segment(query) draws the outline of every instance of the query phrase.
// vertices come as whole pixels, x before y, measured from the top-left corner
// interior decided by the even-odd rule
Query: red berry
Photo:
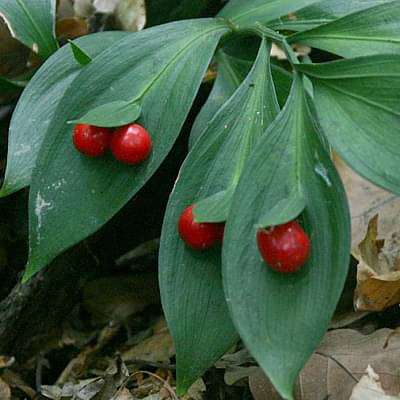
[[[73,142],[76,149],[80,152],[90,157],[97,157],[102,156],[106,152],[109,147],[111,138],[111,132],[108,128],[98,127],[86,124],[78,124],[74,127],[73,136]]]
[[[224,230],[224,223],[198,223],[194,221],[193,206],[194,205],[187,207],[181,215],[179,220],[178,227],[179,233],[183,241],[190,247],[197,250],[204,250],[214,246],[217,242],[222,242]]]
[[[114,133],[111,142],[111,151],[116,159],[124,163],[132,165],[139,164],[149,157],[152,147],[152,141],[149,134],[145,128],[138,124],[130,124],[117,129]]]
[[[285,224],[273,227],[269,229],[260,229],[257,233],[257,241],[259,250],[265,262],[273,269],[282,273],[290,273],[298,271],[306,262],[310,253],[310,242],[309,238],[300,225],[296,221],[292,221]]]

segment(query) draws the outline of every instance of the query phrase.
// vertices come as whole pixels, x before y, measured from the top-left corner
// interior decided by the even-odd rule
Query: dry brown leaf
[[[376,374],[372,367],[368,366],[366,371],[366,375],[364,375],[354,388],[351,395],[350,400],[400,400],[400,396],[393,396],[387,395],[384,391],[380,382],[379,374]]]
[[[0,399],[3,400],[10,400],[11,398],[11,389],[9,385],[3,380],[0,377]]]
[[[372,366],[381,379],[383,390],[389,395],[397,395],[400,391],[400,375],[398,375],[400,354],[400,336],[393,334],[387,342],[387,338],[394,332],[389,329],[381,329],[370,335],[364,335],[354,330],[343,329],[328,332],[317,350],[301,372],[296,388],[295,395],[296,400],[311,400],[328,398],[333,400],[348,400],[354,387],[362,377],[368,365]],[[263,373],[259,371],[248,379],[254,400],[280,400],[279,396]]]
[[[8,368],[13,365],[15,361],[15,357],[4,356],[0,356],[0,369]]]
[[[73,39],[82,36],[87,35],[89,31],[89,27],[87,23],[84,19],[76,17],[71,18],[67,18],[58,20],[56,24],[56,33],[58,38],[69,39]]]
[[[366,236],[359,246],[359,261],[357,275],[357,286],[354,299],[355,309],[362,311],[380,311],[393,305],[400,303],[400,234],[394,234],[391,238],[384,241],[378,239],[378,216],[375,216],[369,223]]]
[[[27,395],[30,399],[32,399],[36,398],[36,392],[17,374],[9,370],[5,370],[2,374],[1,376],[2,380],[6,382],[11,388],[17,388]]]
[[[165,321],[162,319],[156,326],[154,335],[144,340],[137,345],[125,351],[122,355],[122,359],[126,362],[144,361],[151,362],[168,362],[170,358],[175,355],[175,351],[172,339],[167,328]]]
[[[334,157],[335,164],[343,180],[350,206],[352,229],[352,251],[355,256],[359,255],[358,246],[366,234],[369,221],[377,214],[379,214],[379,233],[381,238],[389,238],[394,233],[399,231],[400,223],[400,198],[374,185],[360,176],[351,169],[335,154]]]

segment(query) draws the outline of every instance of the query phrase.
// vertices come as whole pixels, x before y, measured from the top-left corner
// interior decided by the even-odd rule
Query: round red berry
[[[208,249],[218,243],[222,242],[224,230],[224,223],[198,223],[194,221],[193,205],[186,208],[180,217],[178,225],[179,234],[183,241],[190,247],[197,250],[203,250]]]
[[[292,221],[285,224],[276,226],[269,229],[260,229],[257,233],[257,241],[259,250],[265,262],[273,269],[282,273],[290,273],[298,271],[308,260],[310,252],[310,242],[309,238],[300,225],[296,221]]]
[[[111,138],[111,132],[108,128],[98,127],[86,124],[78,124],[74,127],[73,136],[73,142],[76,149],[80,152],[90,157],[97,157],[102,156],[106,152],[109,147]]]
[[[152,141],[149,134],[145,128],[138,124],[130,124],[117,129],[112,136],[111,145],[111,151],[116,159],[126,164],[133,165],[139,164],[148,158],[152,149]]]

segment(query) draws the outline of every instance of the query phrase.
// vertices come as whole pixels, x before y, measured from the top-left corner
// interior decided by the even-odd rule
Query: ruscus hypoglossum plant
[[[193,125],[188,153],[171,194],[164,221],[159,256],[159,274],[162,303],[176,349],[177,391],[181,395],[240,338],[284,399],[293,399],[293,386],[298,375],[326,331],[344,285],[349,262],[350,244],[350,224],[348,204],[343,186],[330,156],[333,149],[358,173],[379,186],[400,196],[400,1],[370,0],[230,0],[215,18],[181,20],[134,33],[104,32],[84,36],[59,48],[54,36],[54,0],[19,1],[1,0],[0,11],[18,39],[37,52],[44,62],[21,94],[10,125],[8,159],[1,197],[29,186],[30,246],[25,281],[64,251],[95,232],[108,221],[144,186],[170,151],[179,134],[212,60],[218,72],[210,95]],[[112,151],[94,150],[103,157],[86,157],[74,148],[71,138],[76,124],[116,130],[110,145]],[[313,56],[300,56],[292,50],[295,43],[305,45],[331,55],[332,62],[313,63]],[[152,134],[139,142],[139,158],[126,156],[133,141],[125,136],[132,125]],[[270,56],[272,44],[281,47],[288,60],[283,64]]]

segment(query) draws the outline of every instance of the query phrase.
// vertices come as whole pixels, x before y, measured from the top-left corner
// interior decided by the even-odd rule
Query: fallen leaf
[[[89,27],[87,23],[84,19],[76,17],[66,18],[58,20],[56,24],[56,33],[58,38],[67,39],[73,39],[82,36],[87,35],[89,31]]]
[[[122,353],[122,359],[126,362],[144,361],[151,362],[169,362],[169,359],[175,355],[175,351],[172,339],[169,332],[164,319],[162,319],[156,326],[154,330],[154,335],[144,340],[135,346]]]
[[[4,381],[0,378],[0,399],[3,400],[10,400],[11,398],[11,390],[9,385]]]
[[[15,362],[15,357],[1,356],[0,357],[0,369],[8,368],[14,364]]]
[[[384,391],[380,382],[379,375],[375,373],[375,372],[371,366],[367,366],[366,375],[364,375],[354,388],[351,395],[350,400],[400,400],[400,396],[393,396],[387,395]]]
[[[357,273],[357,285],[354,297],[354,304],[356,309],[362,311],[381,311],[393,305],[400,303],[400,233],[394,233],[391,238],[384,240],[378,240],[378,216],[375,216],[369,223],[366,236],[359,246],[359,261]]]
[[[206,390],[206,386],[203,380],[199,379],[190,387],[186,395],[185,395],[180,399],[183,400],[202,400],[203,398],[203,394]]]
[[[302,400],[328,399],[336,400],[348,400],[355,386],[363,376],[368,364],[379,374],[383,389],[390,396],[397,395],[400,391],[399,359],[400,355],[400,335],[392,335],[394,331],[389,329],[381,329],[370,335],[363,335],[355,330],[344,329],[327,332],[323,341],[301,372],[295,390],[295,400]],[[268,379],[259,369],[249,379],[250,388],[255,400],[280,400],[280,398]]]
[[[94,0],[93,4],[93,8],[94,6],[96,12],[110,14],[114,13],[115,10],[121,0]]]
[[[139,31],[143,29],[146,23],[146,15],[145,0],[120,0],[115,10],[115,15],[117,22],[118,26],[122,29],[128,31]]]
[[[389,238],[395,233],[399,231],[400,221],[400,198],[397,196],[378,187],[361,177],[344,163],[335,153],[334,156],[334,161],[343,181],[346,191],[350,206],[352,233],[352,253],[356,258],[359,254],[359,250],[358,246],[366,235],[369,222],[376,214],[379,214],[379,226],[378,226],[380,237],[384,239]]]
[[[64,398],[69,398],[79,400],[89,400],[93,399],[100,391],[104,385],[105,381],[101,378],[94,378],[90,379],[82,380],[77,384],[67,383],[62,387],[56,386],[51,386],[43,385],[41,388],[41,394],[44,396],[53,400],[60,400]]]
[[[12,388],[16,388],[20,390],[24,393],[31,399],[37,398],[36,397],[36,391],[31,388],[18,374],[13,372],[10,370],[5,370],[1,375],[1,379],[5,382]]]

